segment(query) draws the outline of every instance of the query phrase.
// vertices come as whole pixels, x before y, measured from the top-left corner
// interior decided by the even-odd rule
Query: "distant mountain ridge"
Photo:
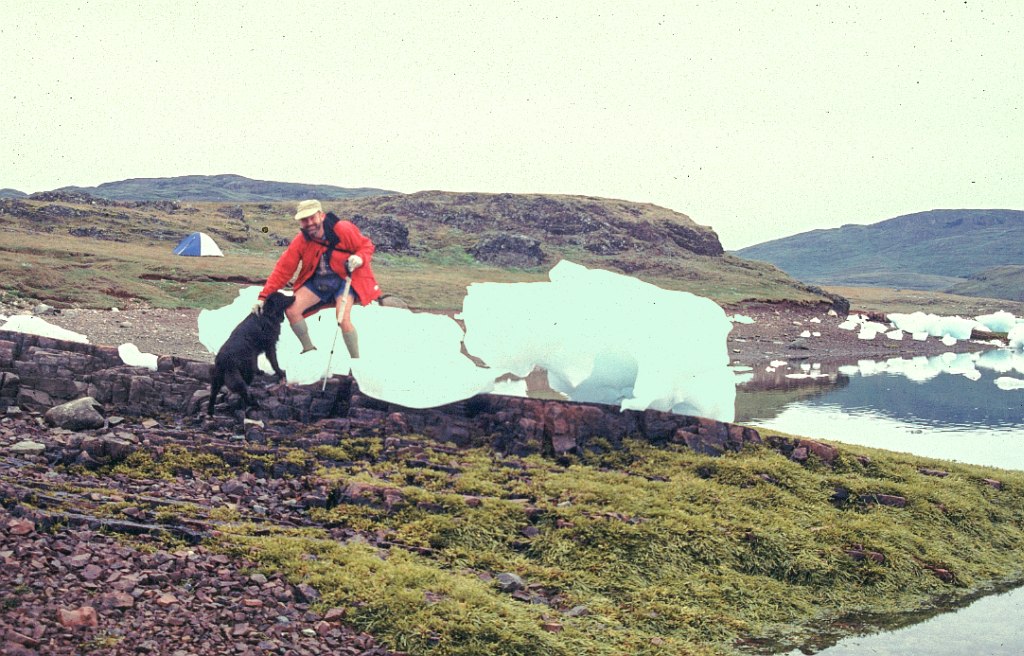
[[[990,289],[973,277],[991,268],[1024,264],[1024,211],[1001,209],[938,209],[896,217],[870,225],[846,225],[836,229],[817,230],[759,244],[735,251],[739,257],[771,263],[797,279],[810,283],[830,285],[865,285],[938,291],[970,289],[972,295],[1019,300],[1021,292],[1009,290],[1005,284]],[[963,284],[968,278],[974,281],[969,287]]]
[[[233,174],[196,175],[156,178],[134,178],[120,181],[103,183],[94,187],[66,186],[52,191],[66,193],[83,193],[110,200],[126,200],[133,201],[162,200],[244,202],[277,201],[316,198],[323,200],[336,200],[399,193],[394,191],[371,188],[347,188],[330,185],[278,182],[252,179]]]

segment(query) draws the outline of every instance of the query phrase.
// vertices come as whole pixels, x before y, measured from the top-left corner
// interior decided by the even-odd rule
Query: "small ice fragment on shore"
[[[0,330],[5,330],[49,337],[79,343],[89,343],[87,336],[53,325],[38,317],[30,315],[16,315],[11,317],[0,326]]]
[[[118,346],[118,353],[124,363],[130,366],[135,366],[147,368],[154,371],[157,370],[157,364],[158,356],[150,353],[142,353],[134,343],[125,343]]]

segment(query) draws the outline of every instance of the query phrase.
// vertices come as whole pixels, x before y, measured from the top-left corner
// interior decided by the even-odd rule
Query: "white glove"
[[[260,316],[263,310],[265,301],[263,300],[259,300],[252,306],[251,313],[256,316]]]
[[[348,266],[348,270],[351,272],[363,265],[363,261],[361,257],[355,254],[351,254],[347,262]]]

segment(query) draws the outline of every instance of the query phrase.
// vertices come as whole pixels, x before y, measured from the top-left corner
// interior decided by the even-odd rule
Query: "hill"
[[[1024,265],[1007,265],[982,270],[974,273],[965,280],[957,283],[950,288],[951,293],[969,296],[980,296],[1018,301],[1024,301]]]
[[[1024,260],[1024,211],[1014,210],[961,209],[957,210],[933,210],[898,217],[870,225],[846,225],[840,228],[807,232],[737,250],[737,256],[774,264],[799,280],[823,285],[865,285],[940,291],[970,290],[974,293],[992,293],[984,286],[963,285],[968,278],[991,267],[1021,264]]]
[[[83,193],[105,199],[137,201],[154,200],[247,202],[286,200],[298,200],[306,198],[316,198],[331,200],[372,195],[398,193],[392,191],[369,188],[346,188],[329,185],[277,182],[251,179],[238,175],[225,174],[221,175],[196,175],[160,178],[137,178],[101,184],[95,187],[67,186],[53,191],[73,194]]]
[[[498,194],[465,194],[433,191],[325,201],[325,208],[355,221],[377,244],[376,271],[383,288],[421,309],[452,310],[460,308],[467,284],[486,281],[511,282],[545,280],[547,270],[563,257],[587,266],[620,271],[669,289],[687,290],[726,303],[752,299],[832,303],[827,293],[797,282],[770,265],[749,262],[723,252],[717,234],[682,214],[653,205],[590,197]],[[223,203],[152,200],[120,201],[60,190],[1,200],[0,273],[6,293],[42,299],[59,306],[110,307],[139,301],[161,307],[216,307],[233,299],[240,284],[262,284],[283,248],[296,233],[292,202]],[[210,233],[225,252],[225,258],[181,258],[170,253],[182,236],[196,230]]]

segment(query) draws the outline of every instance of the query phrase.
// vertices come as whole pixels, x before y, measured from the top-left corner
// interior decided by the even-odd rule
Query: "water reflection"
[[[791,363],[753,371],[751,379],[737,387],[737,421],[756,424],[771,429],[931,457],[1013,469],[1024,469],[1024,391],[1006,387],[1006,381],[1022,380],[1024,372],[1024,354],[1001,350],[969,354],[947,354],[930,358],[895,358],[884,362],[862,361],[854,365]]]
[[[988,656],[1016,656],[1024,651],[1024,625],[1012,619],[1019,616],[1020,610],[1024,605],[1024,587],[1004,593],[981,598],[952,614],[939,615],[904,628],[869,635],[848,637],[832,646],[817,652],[798,650],[790,652],[788,656],[816,653],[820,656],[860,656],[864,654],[886,654],[901,655],[926,654],[930,656],[961,656],[969,654],[984,654]]]

